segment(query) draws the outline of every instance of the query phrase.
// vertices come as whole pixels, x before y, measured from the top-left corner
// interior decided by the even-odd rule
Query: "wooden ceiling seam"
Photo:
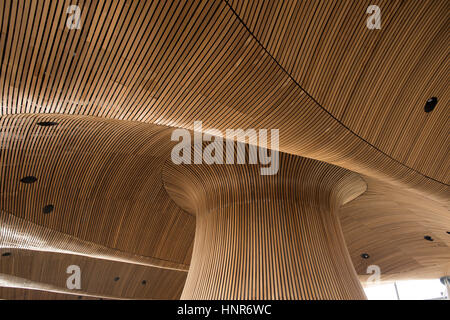
[[[313,96],[300,85],[297,81],[271,54],[263,45],[257,37],[253,33],[234,9],[230,4],[228,0],[221,0],[226,3],[229,8],[251,36],[266,53],[277,65],[283,72],[287,74],[290,79],[317,105],[337,122],[341,125],[347,130],[355,136],[379,152],[401,165],[421,175],[426,178],[442,184],[446,186],[450,186],[450,184],[443,182],[426,175],[419,171],[411,167],[404,164],[378,148],[357,134],[346,125],[338,119],[318,102]]]

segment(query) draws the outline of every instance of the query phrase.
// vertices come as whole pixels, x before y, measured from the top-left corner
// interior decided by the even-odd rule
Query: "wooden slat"
[[[168,162],[164,168],[163,179],[168,193],[181,208],[190,208],[197,217],[196,235],[191,265],[182,298],[191,299],[364,299],[365,295],[357,278],[344,242],[337,215],[338,207],[366,191],[366,183],[357,175],[341,168],[317,161],[283,154],[280,159],[280,170],[276,176],[260,176],[260,165],[175,165]]]
[[[252,34],[272,57],[324,108],[359,136],[400,162],[440,181],[449,183],[448,150],[448,129],[450,97],[448,91],[450,66],[448,57],[450,53],[449,38],[450,4],[447,0],[392,1],[377,1],[381,11],[382,26],[380,31],[366,29],[367,7],[375,3],[368,0],[355,1],[351,0],[315,1],[272,1],[265,6],[263,0],[227,1]],[[423,110],[426,100],[433,96],[439,97],[439,105],[432,114],[425,114]]]
[[[29,237],[48,241],[47,245],[37,249],[34,242],[20,242],[17,248],[60,252],[66,250],[108,263],[113,260],[129,269],[135,262],[160,265],[187,268],[190,262],[196,225],[195,213],[177,205],[168,197],[161,178],[161,170],[171,155],[170,127],[193,129],[194,120],[202,120],[204,129],[253,128],[280,129],[280,151],[296,159],[311,158],[361,174],[368,185],[368,193],[342,208],[342,223],[351,257],[359,275],[364,278],[364,264],[359,260],[362,249],[374,252],[374,258],[388,273],[390,278],[444,276],[448,271],[449,224],[445,210],[449,200],[450,162],[448,156],[449,99],[448,82],[449,2],[444,0],[379,1],[382,12],[382,30],[367,30],[366,23],[368,1],[240,1],[124,1],[76,1],[81,9],[81,30],[68,30],[66,9],[72,1],[5,0],[0,2],[0,106],[1,222],[11,215],[21,223],[13,226],[10,235],[25,234]],[[329,291],[320,286],[310,291],[283,293],[285,297],[321,298]],[[343,287],[335,283],[335,297],[359,296],[359,292]],[[437,108],[431,114],[423,111],[425,102],[431,95],[440,98]],[[428,232],[436,238],[436,250],[429,251],[422,238]],[[39,181],[32,185],[23,185],[17,181],[27,175],[36,175]],[[59,126],[46,128],[36,126],[36,121],[57,121]],[[262,212],[269,223],[269,210],[248,206],[251,213]],[[170,297],[175,298],[183,286],[182,281],[173,285]],[[43,205],[55,204],[55,210],[49,215],[42,215]],[[206,286],[196,291],[200,297],[216,289]],[[305,209],[314,224],[316,211]],[[346,258],[345,246],[341,240],[338,248]],[[238,291],[232,291],[222,296],[235,297]],[[381,240],[391,229],[400,230]],[[2,236],[1,245],[12,239]],[[432,219],[419,211],[429,211]],[[318,236],[318,245],[326,240]],[[310,223],[298,224],[309,229]],[[326,265],[321,270],[333,272]]]
[[[115,299],[179,299],[187,273],[159,268],[151,268],[134,264],[117,262],[66,254],[46,252],[37,252],[28,250],[12,249],[10,257],[2,257],[0,261],[1,272],[0,277],[2,287],[13,288],[23,288],[31,290],[41,290],[50,292]],[[67,289],[66,282],[69,276],[66,269],[72,265],[80,266],[81,273],[81,289]],[[145,285],[141,282],[145,280]]]

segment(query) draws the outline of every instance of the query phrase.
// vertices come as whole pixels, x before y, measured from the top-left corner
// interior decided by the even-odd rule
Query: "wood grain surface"
[[[385,280],[439,277],[450,274],[449,155],[449,38],[450,2],[445,0],[379,1],[382,23],[380,31],[366,28],[368,0],[292,1],[233,0],[187,1],[99,1],[1,0],[0,5],[0,168],[0,253],[12,253],[0,258],[0,274],[10,285],[0,287],[0,298],[27,299],[73,298],[79,296],[65,291],[63,265],[78,259],[88,269],[102,274],[88,276],[90,286],[80,295],[87,298],[179,298],[187,280],[183,298],[363,298],[356,275],[365,283],[369,264],[379,265]],[[202,121],[204,129],[280,129],[279,149],[285,162],[278,178],[286,180],[286,201],[276,200],[277,183],[251,175],[252,168],[225,166],[179,168],[181,178],[199,170],[204,178],[195,185],[175,193],[163,180],[163,168],[170,167],[171,132],[178,127],[193,130],[194,121]],[[232,248],[207,242],[202,248],[196,239],[210,239],[212,223],[220,226],[231,217],[237,219],[230,228],[236,232],[229,241],[252,226],[262,234],[273,235],[265,224],[287,229],[297,238],[288,249],[278,251],[286,257],[304,249],[306,236],[315,235],[309,246],[336,246],[338,257],[329,258],[325,252],[312,254],[315,262],[279,263],[284,268],[295,267],[303,283],[293,278],[265,279],[275,271],[257,273],[262,282],[254,283],[244,273],[262,269],[255,259],[229,265],[242,270],[240,281],[229,275],[218,280],[220,260],[206,258]],[[367,190],[351,201],[343,201],[339,174],[365,183]],[[257,233],[246,232],[249,254],[260,245],[270,251],[287,242],[278,230],[278,239],[261,241]],[[75,4],[81,9],[80,29],[67,29],[68,6]],[[248,202],[204,216],[217,202],[228,203],[244,195]],[[210,277],[193,286],[202,259],[208,259]],[[257,194],[250,195],[234,183],[227,170],[241,176]],[[425,102],[431,97],[439,98],[435,111],[424,113]],[[33,289],[11,285],[13,276],[33,283]],[[129,286],[112,281],[119,271],[128,276]],[[292,181],[295,175],[309,169],[309,180]],[[221,184],[220,193],[204,196],[207,185],[215,189]],[[345,280],[335,280],[335,268],[344,268]],[[54,269],[42,267],[47,259],[58,259]],[[28,175],[38,179],[30,185],[19,181]],[[259,199],[263,193],[273,203],[267,207]],[[51,120],[58,125],[43,127],[36,123]],[[174,180],[173,185],[185,186],[192,182]],[[45,205],[53,205],[53,212],[43,213]],[[141,274],[146,274],[148,285],[143,288]],[[323,226],[310,231],[320,220]],[[370,259],[361,259],[363,253],[369,253]],[[314,272],[325,277],[317,281]]]

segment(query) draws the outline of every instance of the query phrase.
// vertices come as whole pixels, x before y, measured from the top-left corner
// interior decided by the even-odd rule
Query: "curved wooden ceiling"
[[[330,1],[299,1],[229,0],[230,5],[251,33],[280,66],[319,104],[350,130],[375,147],[396,160],[430,177],[448,184],[450,171],[448,165],[449,125],[448,108],[450,100],[449,85],[450,55],[450,3],[445,0],[413,1],[376,1],[377,5],[381,8],[382,26],[380,30],[368,31],[366,27],[366,9],[373,1],[334,0]],[[424,114],[423,108],[427,99],[435,96],[439,98],[439,106],[432,114]]]
[[[172,144],[168,144],[171,129],[137,122],[126,122],[79,116],[51,115],[20,115],[2,117],[1,156],[2,169],[0,231],[0,253],[9,252],[11,256],[1,258],[0,273],[34,283],[33,288],[57,293],[106,298],[174,299],[180,296],[189,266],[195,227],[195,217],[177,207],[167,196],[161,180],[161,167],[170,155]],[[82,271],[82,291],[72,292],[65,287],[67,276],[64,268],[72,264],[79,265]],[[32,184],[19,183],[20,179],[32,175],[38,179]],[[43,127],[36,123],[50,121],[58,122],[56,127]],[[43,213],[43,206],[51,203],[55,208],[48,214]],[[13,281],[2,285],[11,288],[18,285]],[[116,283],[112,280],[119,276],[123,281]],[[31,255],[28,250],[40,253]]]
[[[410,191],[392,186],[374,178],[363,176],[368,185],[368,189],[364,194],[340,208],[339,214],[346,241],[354,266],[362,281],[366,280],[371,274],[367,274],[367,266],[372,265],[378,265],[381,269],[383,281],[396,280],[439,278],[450,272],[450,238],[449,233],[450,219],[448,203],[436,201]],[[361,253],[370,253],[370,259],[366,260],[361,258]],[[427,235],[433,238],[432,242],[423,239]]]
[[[448,156],[449,100],[448,83],[449,1],[384,1],[379,4],[382,9],[382,29],[368,31],[365,25],[367,1],[288,2],[239,1],[80,1],[82,26],[80,30],[68,30],[65,26],[69,1],[24,1],[3,1],[0,5],[1,29],[0,42],[1,166],[1,247],[43,251],[64,257],[74,254],[87,259],[86,265],[107,268],[108,263],[119,263],[105,274],[111,279],[119,268],[139,268],[166,271],[176,284],[166,297],[159,291],[144,293],[138,285],[124,295],[124,289],[91,290],[92,296],[118,297],[179,298],[190,260],[195,230],[195,217],[180,208],[168,198],[161,180],[161,170],[171,151],[170,127],[193,128],[193,120],[202,120],[204,128],[280,128],[280,150],[286,153],[321,160],[361,174],[368,184],[367,193],[342,207],[342,227],[357,273],[365,275],[365,265],[360,260],[361,249],[373,252],[371,263],[378,263],[391,277],[427,277],[447,274],[450,254],[448,206],[450,161]],[[426,113],[422,109],[429,96],[438,96],[439,102],[434,112]],[[44,281],[8,268],[2,265],[0,272],[38,282]],[[17,180],[26,175],[37,175],[38,181],[32,185],[20,185]],[[57,127],[44,128],[36,126],[37,120],[58,121]],[[56,205],[54,212],[47,216],[42,214],[42,206],[51,202]],[[427,233],[433,234],[432,252],[422,236]],[[4,291],[7,298],[14,295],[12,288]]]
[[[163,261],[172,261],[179,264],[171,267],[187,270],[190,258],[189,252],[193,238],[195,217],[181,210],[167,198],[161,179],[160,169],[170,155],[172,143],[168,143],[171,129],[132,122],[106,121],[95,118],[59,116],[26,116],[2,117],[2,210],[31,223],[27,225],[10,219],[10,223],[16,225],[12,230],[18,230],[18,226],[30,229],[44,228],[49,231],[38,231],[43,235],[47,232],[56,244],[46,244],[61,250],[73,248],[58,248],[65,234],[100,246],[91,246],[90,250],[97,255],[108,248],[114,248],[119,251],[156,258],[153,265],[165,266]],[[57,127],[41,127],[36,123],[51,119],[59,122]],[[35,176],[38,180],[33,184],[23,184],[18,181],[25,176]],[[43,206],[52,203],[55,207],[51,214],[42,214]],[[73,247],[85,245],[68,239]],[[170,238],[171,250],[167,250],[166,237]],[[26,241],[25,246],[39,247],[39,238],[36,246]],[[24,243],[18,243],[19,248]]]

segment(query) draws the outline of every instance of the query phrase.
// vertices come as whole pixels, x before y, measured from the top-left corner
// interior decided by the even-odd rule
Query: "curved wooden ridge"
[[[261,0],[159,1],[76,1],[81,11],[81,29],[66,28],[68,1],[0,1],[0,298],[148,298],[152,299],[205,298],[364,299],[359,280],[366,281],[368,265],[380,266],[383,280],[437,277],[450,275],[449,157],[448,152],[449,99],[448,72],[450,2],[444,0],[378,1],[382,14],[382,29],[369,31],[366,26],[368,1],[265,1]],[[171,161],[173,129],[184,128],[193,133],[194,121],[202,121],[203,129],[280,129],[280,170],[276,176],[260,176],[256,165],[174,165]],[[65,268],[74,263],[82,268],[82,289],[67,291]],[[435,111],[424,113],[425,101],[433,95],[439,99]],[[27,185],[19,180],[32,175],[38,180]],[[56,126],[39,126],[37,122],[54,122]],[[43,213],[46,205],[53,205],[51,212]]]
[[[114,249],[102,246],[98,244],[82,240],[80,238],[56,231],[14,216],[3,211],[0,219],[2,230],[2,236],[0,240],[0,246],[4,248],[27,249],[80,255],[90,257],[151,267],[184,272],[188,271],[189,266],[187,265],[151,257],[145,257]],[[32,229],[33,236],[29,235]]]

